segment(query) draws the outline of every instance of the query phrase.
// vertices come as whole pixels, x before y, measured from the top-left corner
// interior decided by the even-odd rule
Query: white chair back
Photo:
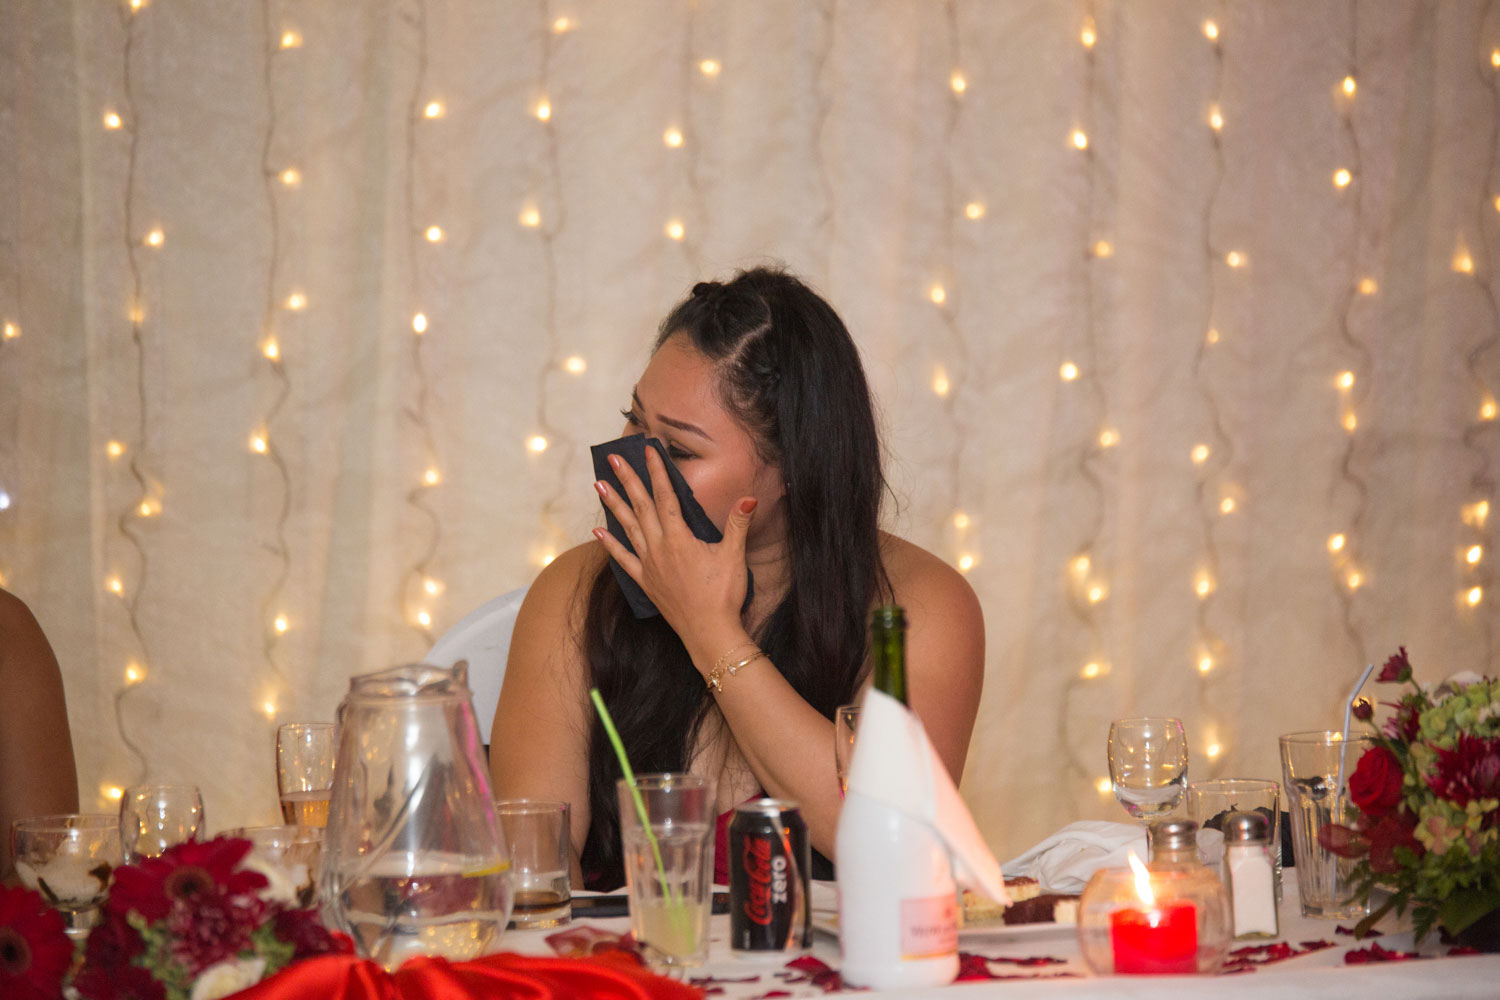
[[[461,660],[467,661],[468,677],[480,735],[484,744],[490,744],[491,728],[503,680],[513,628],[527,588],[523,587],[491,599],[468,614],[439,638],[424,659],[434,666],[450,667]]]

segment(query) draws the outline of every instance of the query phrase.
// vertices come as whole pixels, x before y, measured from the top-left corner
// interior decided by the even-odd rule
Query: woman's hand
[[[740,628],[740,611],[745,601],[747,582],[746,537],[757,501],[748,495],[735,502],[723,530],[723,540],[711,544],[698,539],[685,522],[662,459],[653,448],[647,448],[646,462],[652,485],[651,495],[629,464],[616,455],[607,457],[626,492],[623,499],[602,480],[594,485],[606,506],[619,522],[635,551],[634,555],[603,528],[595,528],[594,536],[645,592],[691,651],[699,634],[705,637]]]

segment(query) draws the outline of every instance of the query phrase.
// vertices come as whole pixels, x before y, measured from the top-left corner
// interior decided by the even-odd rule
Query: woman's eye
[[[620,411],[621,416],[625,419],[627,423],[633,426],[642,426],[632,410],[626,409]]]
[[[669,446],[667,452],[670,458],[675,462],[679,462],[695,458],[696,456],[677,447]]]

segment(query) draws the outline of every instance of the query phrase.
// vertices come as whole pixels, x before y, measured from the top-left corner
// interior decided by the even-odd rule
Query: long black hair
[[[720,401],[754,437],[761,460],[779,466],[788,489],[784,499],[790,586],[754,638],[798,693],[828,719],[850,698],[860,681],[866,652],[866,619],[877,593],[888,586],[879,554],[879,515],[885,488],[875,414],[857,349],[836,312],[803,282],[780,270],[757,268],[741,272],[727,282],[703,282],[662,321],[653,352],[672,336],[685,336],[715,366]],[[635,620],[606,563],[592,581],[582,639],[593,685],[599,688],[636,772],[683,771],[712,699],[679,638],[661,617]],[[611,887],[624,882],[615,784],[621,773],[602,726],[595,718],[590,736],[589,776],[590,828],[581,861],[590,887]]]

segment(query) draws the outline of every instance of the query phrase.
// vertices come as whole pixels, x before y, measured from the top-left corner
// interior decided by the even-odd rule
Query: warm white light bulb
[[[1190,458],[1193,463],[1201,465],[1208,459],[1210,452],[1209,447],[1205,444],[1200,443],[1195,445],[1190,452]]]
[[[1351,75],[1347,75],[1341,82],[1341,89],[1345,96],[1351,98],[1355,96],[1357,89],[1357,84],[1355,79]]]
[[[123,455],[126,449],[124,444],[117,440],[110,440],[106,445],[105,451],[108,457],[112,459],[117,459]]]
[[[442,117],[445,113],[445,106],[441,101],[433,100],[428,103],[424,108],[424,116],[429,119],[437,119]]]
[[[1098,777],[1095,782],[1095,789],[1101,796],[1111,794],[1113,787],[1111,780],[1107,777]]]
[[[1481,403],[1478,414],[1480,420],[1487,421],[1494,420],[1497,415],[1497,402],[1492,398],[1488,398]]]
[[[675,241],[680,241],[684,239],[685,235],[685,226],[680,220],[674,219],[666,223],[665,231],[666,235],[671,239]]]
[[[411,325],[414,332],[419,335],[425,333],[428,328],[428,320],[424,313],[418,312],[412,318]]]
[[[1070,361],[1066,361],[1059,367],[1059,374],[1061,379],[1066,382],[1070,382],[1077,379],[1079,375],[1079,370],[1076,364]]]
[[[19,338],[21,334],[21,328],[15,323],[7,320],[3,325],[3,332],[0,332],[0,338],[7,340],[11,340]]]
[[[663,141],[666,146],[673,149],[680,148],[684,142],[684,137],[682,131],[675,127],[669,127],[663,134]]]
[[[1095,242],[1092,248],[1093,256],[1100,258],[1107,258],[1112,256],[1113,252],[1113,246],[1107,241],[1102,239]]]
[[[116,112],[112,110],[108,110],[103,115],[103,123],[105,128],[111,130],[116,130],[121,128],[123,123],[120,115]]]
[[[1085,679],[1094,679],[1100,676],[1101,672],[1101,665],[1097,662],[1090,661],[1083,666],[1080,672],[1081,677]]]
[[[1221,513],[1227,515],[1234,512],[1236,508],[1236,501],[1231,497],[1225,497],[1221,499],[1219,507]]]
[[[1091,567],[1091,562],[1090,557],[1086,554],[1081,554],[1073,559],[1070,564],[1070,568],[1075,576],[1082,577],[1088,573]]]
[[[1346,168],[1340,168],[1333,173],[1333,182],[1336,187],[1341,189],[1346,187],[1352,182],[1352,173]]]
[[[1218,743],[1209,743],[1205,749],[1205,755],[1211,759],[1217,758],[1222,753],[1222,746]]]
[[[268,441],[265,435],[261,433],[257,433],[252,435],[249,442],[249,446],[252,452],[259,454],[265,454],[268,450]]]
[[[439,471],[436,467],[430,467],[423,473],[423,481],[425,485],[434,486],[438,484],[441,480],[441,475]]]
[[[124,590],[123,582],[119,576],[111,576],[105,580],[105,587],[107,591],[118,596],[123,594]]]
[[[1198,671],[1202,674],[1206,674],[1212,671],[1214,664],[1213,657],[1207,654],[1200,655],[1197,665]]]
[[[549,121],[552,115],[552,107],[548,98],[542,98],[536,104],[534,110],[534,114],[539,121],[545,122]]]
[[[289,629],[289,622],[286,615],[283,613],[276,616],[273,622],[274,630],[279,634],[283,634]]]
[[[140,517],[147,518],[154,516],[161,511],[158,503],[150,498],[146,498],[139,503],[137,508],[137,512]]]
[[[940,366],[934,374],[932,382],[932,390],[938,397],[946,397],[951,389],[951,384],[945,371]]]
[[[424,590],[428,595],[435,596],[439,595],[442,591],[443,587],[440,581],[431,577],[424,577],[422,585]]]
[[[145,245],[154,248],[160,248],[164,243],[164,231],[158,226],[149,231],[144,239]]]
[[[721,64],[716,59],[705,59],[699,62],[699,69],[702,74],[707,77],[717,77],[721,71]]]
[[[1356,590],[1361,587],[1364,581],[1361,573],[1357,570],[1350,570],[1347,575],[1345,581],[1347,586],[1350,591]]]
[[[1327,542],[1327,548],[1330,553],[1336,554],[1340,552],[1345,548],[1346,542],[1346,536],[1341,533],[1337,533],[1330,536]]]
[[[1098,603],[1104,600],[1107,594],[1105,587],[1101,584],[1094,584],[1088,589],[1087,596],[1090,603]]]
[[[532,452],[538,454],[544,452],[547,448],[549,443],[547,438],[541,435],[533,435],[527,439],[527,448]]]
[[[973,555],[965,553],[960,556],[957,563],[958,568],[961,572],[968,573],[974,566],[976,561]]]
[[[1465,595],[1465,601],[1469,607],[1476,607],[1483,599],[1483,588],[1477,585],[1468,589]]]
[[[275,362],[280,359],[279,345],[275,339],[268,339],[263,346],[263,354],[270,361]]]
[[[1358,426],[1358,420],[1356,415],[1352,410],[1345,413],[1341,421],[1343,429],[1348,433],[1352,433],[1356,431]]]
[[[1071,142],[1075,149],[1082,151],[1088,148],[1089,141],[1087,135],[1083,130],[1075,128],[1070,135]]]
[[[124,672],[124,676],[125,682],[129,685],[137,684],[145,679],[146,672],[144,667],[135,661],[131,661],[127,665]]]
[[[289,187],[295,187],[300,185],[301,179],[301,173],[296,167],[290,167],[285,169],[280,173],[279,178],[283,185]]]
[[[1337,376],[1336,383],[1339,389],[1344,390],[1348,390],[1352,388],[1355,382],[1355,377],[1352,371],[1344,370]]]
[[[425,231],[424,235],[428,242],[433,243],[437,243],[443,240],[445,235],[443,229],[437,225],[430,225]]]
[[[955,94],[963,94],[967,87],[967,81],[963,74],[958,70],[954,70],[951,74],[949,83],[952,90]]]
[[[294,292],[287,297],[285,304],[287,309],[294,311],[299,311],[305,309],[307,305],[307,298],[305,294],[301,292]]]
[[[1490,56],[1490,60],[1492,67],[1500,69],[1500,48],[1492,49]]]
[[[566,372],[575,375],[581,375],[586,371],[587,365],[584,358],[576,354],[565,359],[563,363],[563,367]]]
[[[554,21],[552,25],[552,29],[555,34],[562,34],[567,32],[574,27],[574,23],[568,16],[559,16]]]
[[[1194,586],[1194,590],[1197,596],[1201,598],[1205,598],[1213,592],[1215,584],[1213,578],[1206,572],[1200,572],[1195,581]]]
[[[1091,17],[1085,20],[1080,33],[1080,42],[1087,49],[1091,49],[1097,41],[1096,25]]]
[[[968,529],[971,523],[971,518],[965,511],[957,511],[953,516],[952,521],[955,528],[960,531]]]
[[[268,698],[261,703],[261,712],[269,719],[274,720],[277,714],[277,703],[272,699]]]
[[[1474,262],[1472,256],[1465,250],[1460,250],[1455,255],[1452,263],[1452,267],[1455,272],[1465,274],[1472,274],[1474,271]]]
[[[1216,328],[1211,328],[1206,332],[1205,339],[1206,343],[1210,345],[1219,344],[1221,337],[1220,331]]]
[[[1222,130],[1224,123],[1224,118],[1221,110],[1218,105],[1213,105],[1210,109],[1208,121],[1212,129],[1217,132]]]
[[[417,612],[415,616],[417,622],[424,628],[430,627],[432,620],[430,614],[427,610],[423,609]]]
[[[288,29],[283,31],[280,41],[280,47],[284,50],[297,48],[301,47],[303,40],[301,33],[295,29]]]
[[[528,228],[536,228],[540,226],[541,218],[539,210],[533,206],[525,206],[518,215],[518,221],[521,226]]]
[[[1203,33],[1206,38],[1211,41],[1217,41],[1219,37],[1219,28],[1216,22],[1212,20],[1206,20],[1203,25]]]
[[[933,284],[929,290],[928,297],[933,304],[941,306],[946,302],[947,296],[945,288],[940,284]]]
[[[965,205],[965,217],[972,221],[976,221],[983,218],[986,213],[986,207],[981,201],[971,201]]]
[[[1465,561],[1470,565],[1476,565],[1481,561],[1483,554],[1483,547],[1477,543],[1469,547],[1465,554]]]
[[[1109,448],[1114,446],[1119,443],[1120,435],[1116,429],[1112,428],[1104,428],[1099,435],[1099,445],[1104,448]]]
[[[1239,251],[1231,251],[1226,254],[1225,259],[1226,264],[1232,268],[1238,268],[1243,266],[1246,262],[1246,258],[1245,254]]]
[[[101,795],[106,799],[118,802],[123,798],[124,790],[121,786],[108,784],[103,784],[100,788]]]
[[[1378,290],[1378,282],[1373,278],[1367,277],[1360,280],[1358,287],[1360,293],[1367,296],[1375,294]]]

